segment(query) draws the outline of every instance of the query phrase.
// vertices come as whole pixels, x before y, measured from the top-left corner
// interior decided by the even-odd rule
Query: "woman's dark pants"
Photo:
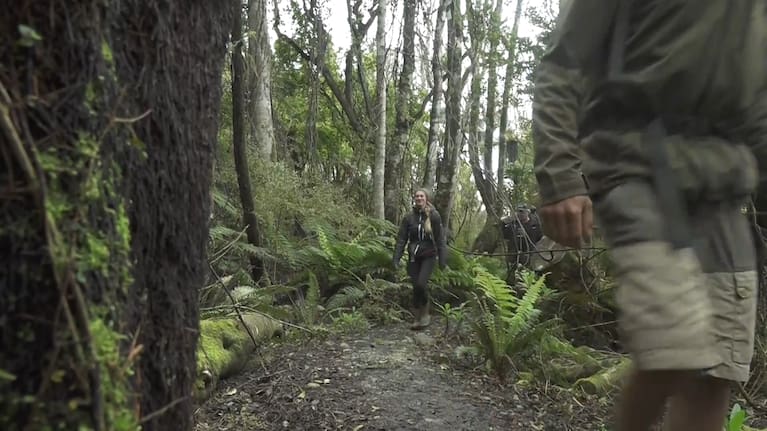
[[[436,257],[427,257],[408,262],[408,274],[410,277],[413,288],[413,304],[416,309],[423,307],[428,304],[428,282],[435,266],[436,261]]]

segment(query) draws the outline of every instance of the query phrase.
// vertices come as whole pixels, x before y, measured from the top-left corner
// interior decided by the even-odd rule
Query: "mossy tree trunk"
[[[21,1],[4,11],[0,20],[0,126],[0,286],[0,430],[104,428],[137,423],[129,404],[126,368],[130,368],[131,358],[120,354],[119,343],[123,328],[126,295],[130,280],[130,240],[122,177],[127,152],[132,151],[126,117],[137,113],[125,111],[120,103],[121,87],[116,76],[109,24],[116,12],[99,1],[62,2],[52,1]]]
[[[198,323],[197,289],[203,282],[212,157],[217,127],[220,76],[228,27],[229,9],[215,2],[147,0],[59,2],[24,0],[0,15],[0,88],[0,256],[0,421],[0,429],[65,429],[134,430],[142,417],[144,430],[190,430]]]

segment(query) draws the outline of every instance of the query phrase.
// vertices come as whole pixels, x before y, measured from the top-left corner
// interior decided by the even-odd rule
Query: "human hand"
[[[593,232],[593,209],[591,199],[585,195],[574,196],[542,207],[538,211],[541,217],[544,233],[558,243],[568,247],[580,248],[585,240],[589,240]]]

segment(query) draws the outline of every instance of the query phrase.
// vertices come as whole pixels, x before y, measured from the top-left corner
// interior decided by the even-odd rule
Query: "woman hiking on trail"
[[[406,244],[408,244],[408,264],[407,271],[413,286],[414,321],[410,328],[416,330],[423,329],[430,324],[428,292],[428,282],[438,257],[441,270],[446,267],[446,243],[440,215],[429,201],[427,192],[422,189],[415,192],[413,211],[402,219],[393,258],[394,268],[398,267]]]

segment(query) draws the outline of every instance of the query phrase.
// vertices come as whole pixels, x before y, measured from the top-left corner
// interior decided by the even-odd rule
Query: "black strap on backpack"
[[[664,142],[667,132],[662,119],[657,118],[650,123],[642,137],[642,144],[646,149],[651,165],[654,187],[660,208],[665,220],[666,236],[673,249],[681,249],[690,247],[692,243],[692,237],[688,222],[686,203],[680,190],[669,161]],[[614,84],[620,80],[623,69],[625,47],[627,36],[632,0],[617,0],[618,2],[608,61],[607,76],[608,83]]]

